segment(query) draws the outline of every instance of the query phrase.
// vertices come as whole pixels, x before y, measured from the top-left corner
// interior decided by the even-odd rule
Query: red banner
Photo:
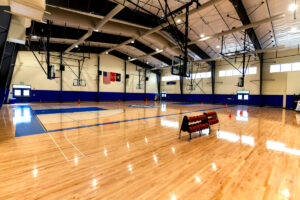
[[[116,73],[112,72],[110,72],[110,81],[116,81]]]

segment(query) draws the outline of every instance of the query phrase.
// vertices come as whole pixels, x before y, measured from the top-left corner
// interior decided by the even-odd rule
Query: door
[[[17,103],[26,103],[31,101],[31,86],[29,85],[15,85],[14,83],[13,88],[13,96],[16,100]]]
[[[237,91],[237,96],[238,104],[241,105],[249,105],[249,91]]]

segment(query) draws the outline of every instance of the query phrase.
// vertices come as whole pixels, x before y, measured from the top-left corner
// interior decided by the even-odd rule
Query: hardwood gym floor
[[[173,199],[256,199],[300,199],[300,129],[299,114],[292,111],[276,108],[268,108],[235,106],[226,108],[222,105],[195,104],[183,105],[170,103],[153,108],[136,108],[128,107],[129,104],[145,104],[141,102],[129,102],[119,105],[115,102],[102,102],[100,103],[81,103],[80,108],[91,107],[99,107],[107,110],[92,111],[88,112],[37,114],[37,118],[46,130],[43,134],[39,134],[15,137],[16,133],[20,134],[26,129],[21,120],[34,122],[34,118],[18,105],[5,105],[0,112],[0,199]],[[217,111],[220,122],[220,131],[216,133],[218,125],[214,125],[211,134],[195,138],[188,143],[186,132],[181,140],[176,138],[182,117],[186,115],[190,116],[202,114],[206,108]],[[30,104],[32,110],[67,108],[78,108],[76,104],[67,103],[63,104]],[[227,117],[231,111],[232,117]]]

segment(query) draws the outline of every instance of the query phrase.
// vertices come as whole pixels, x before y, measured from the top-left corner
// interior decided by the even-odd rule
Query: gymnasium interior
[[[68,0],[0,0],[0,200],[17,199],[109,199],[215,200],[219,199],[256,200],[300,200],[300,0],[294,0]]]

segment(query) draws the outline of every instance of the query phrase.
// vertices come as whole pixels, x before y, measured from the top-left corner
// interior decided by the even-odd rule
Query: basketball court
[[[0,199],[168,199],[172,200],[193,199],[263,199],[300,199],[300,81],[300,39],[299,2],[292,0],[284,2],[273,0],[206,0],[176,1],[155,0],[55,1],[0,0],[0,184]]]

